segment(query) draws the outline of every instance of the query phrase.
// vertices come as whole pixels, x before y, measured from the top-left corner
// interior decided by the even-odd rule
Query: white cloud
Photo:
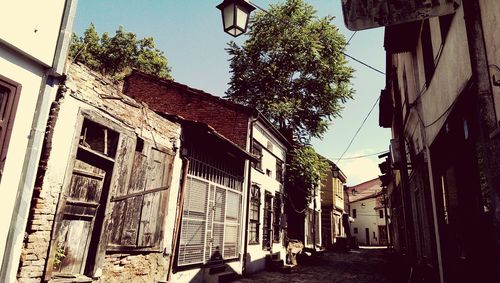
[[[371,180],[377,177],[381,174],[378,165],[382,161],[376,156],[372,156],[368,157],[355,159],[345,159],[340,161],[339,164],[340,169],[342,170],[347,177],[347,185],[352,186],[366,181]],[[364,155],[370,152],[356,152],[349,156],[357,156]]]

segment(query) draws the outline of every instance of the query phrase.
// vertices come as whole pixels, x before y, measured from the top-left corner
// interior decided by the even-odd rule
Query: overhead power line
[[[334,158],[332,159],[343,160],[347,160],[363,158],[372,156],[377,155],[383,154],[389,152],[388,150],[383,150],[385,151],[382,151],[370,154],[355,156],[340,158]]]
[[[342,54],[363,65],[383,75],[385,75],[386,74],[382,71],[376,68],[369,65],[370,64],[364,63],[364,62],[349,55],[344,52],[342,52]]]
[[[347,147],[339,158],[338,158],[336,163],[338,163],[349,149],[353,142],[364,125],[370,115],[375,107],[378,103],[380,99],[380,94],[377,98],[377,99],[366,116],[361,124],[357,130],[354,135],[351,139]]]

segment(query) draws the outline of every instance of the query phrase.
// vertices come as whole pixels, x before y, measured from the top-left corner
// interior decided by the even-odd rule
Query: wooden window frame
[[[279,183],[283,183],[284,179],[284,170],[283,166],[284,162],[278,159],[276,159],[276,179]]]
[[[2,178],[4,168],[9,146],[11,136],[14,122],[16,114],[22,88],[20,84],[1,75],[0,76],[0,87],[7,89],[9,96],[5,102],[5,108],[4,115],[6,122],[3,130],[0,134],[0,183]]]
[[[252,165],[253,168],[261,172],[263,172],[262,164],[262,160],[263,152],[264,147],[255,140],[253,140],[252,149],[252,153],[258,157],[257,161],[253,162]]]
[[[266,191],[264,193],[264,206],[263,225],[263,229],[262,244],[263,250],[270,250],[272,249],[273,239],[274,238],[273,233],[273,197],[274,197],[270,192]],[[269,238],[267,239],[263,236],[267,234]],[[266,245],[269,244],[269,246]]]
[[[250,213],[249,222],[249,226],[253,225],[257,226],[255,228],[255,237],[251,236],[252,230],[251,232],[249,228],[249,244],[258,244],[260,240],[259,236],[260,222],[260,212],[261,198],[260,187],[255,184],[251,186],[251,192],[250,207],[249,209]],[[255,220],[252,216],[252,208],[256,209],[257,214],[257,218]]]

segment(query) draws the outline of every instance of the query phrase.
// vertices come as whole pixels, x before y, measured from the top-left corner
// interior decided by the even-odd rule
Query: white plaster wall
[[[8,232],[16,199],[21,176],[22,168],[34,115],[35,109],[41,86],[44,73],[42,67],[13,52],[13,51],[0,46],[0,75],[18,83],[21,85],[21,89],[19,101],[12,130],[2,178],[0,185],[0,191],[3,195],[0,199],[0,227],[4,227],[0,231],[0,263],[2,262],[5,249]],[[55,89],[51,95],[55,97]],[[36,147],[42,147],[39,143]],[[18,244],[22,241],[14,241]],[[23,236],[21,232],[19,237]]]
[[[251,169],[251,183],[257,183],[261,189],[260,221],[259,242],[258,244],[249,244],[247,250],[247,273],[253,273],[265,269],[265,256],[271,252],[263,250],[262,245],[264,209],[264,201],[265,191],[269,192],[274,196],[276,192],[282,192],[282,184],[276,180],[276,156],[284,162],[285,162],[286,152],[286,147],[275,138],[272,135],[258,120],[254,125],[253,130],[253,138],[263,145],[262,156],[262,173],[254,168]],[[272,253],[280,252],[281,259],[285,260],[285,249],[283,246],[283,242],[272,244]],[[272,143],[272,155],[266,148],[268,141]],[[266,175],[266,169],[271,170],[272,176],[270,177]]]
[[[357,212],[357,216],[351,224],[351,234],[357,238],[359,245],[366,245],[365,229],[368,228],[369,230],[370,241],[370,245],[378,245],[380,237],[379,236],[378,226],[381,225],[385,226],[385,212],[383,218],[379,218],[379,209],[375,209],[376,205],[376,198],[369,198],[371,199],[362,200],[354,202],[350,204],[351,210],[355,208]],[[354,233],[354,228],[358,228],[358,233]],[[373,236],[373,232],[375,232],[375,239]]]
[[[60,28],[62,15],[64,10],[65,0],[36,1],[32,0],[0,0],[0,6],[3,12],[0,18],[0,40],[18,49],[44,64],[47,66],[52,66],[55,50]],[[9,28],[13,26],[14,24],[16,28]]]
[[[446,39],[446,43],[437,64],[431,83],[426,92],[422,95],[421,104],[422,117],[424,124],[428,125],[434,122],[447,110],[464,88],[471,76],[471,71],[465,26],[463,18],[463,5],[458,10],[451,24],[449,32]],[[431,126],[426,129],[426,144],[430,145],[446,120],[447,115],[445,115]],[[423,65],[419,64],[419,68],[423,69]],[[424,81],[423,76],[419,81]],[[431,29],[431,33],[436,32]],[[440,28],[433,26],[435,28]]]

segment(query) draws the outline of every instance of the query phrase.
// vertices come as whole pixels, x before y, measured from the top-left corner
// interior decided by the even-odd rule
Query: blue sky
[[[214,7],[223,0],[79,0],[74,27],[75,32],[80,36],[92,21],[100,34],[106,31],[113,34],[120,24],[128,31],[135,32],[139,38],[153,36],[158,48],[165,52],[175,80],[179,82],[215,95],[223,96],[230,78],[228,56],[224,49],[233,38],[222,31],[222,27],[220,11]],[[313,145],[320,154],[336,162],[346,147],[377,98],[385,82],[384,76],[350,59],[350,64],[356,71],[352,82],[356,93],[354,99],[347,102],[340,118],[334,119],[329,131],[322,140],[314,140]],[[346,53],[380,70],[385,71],[385,55],[383,47],[383,28],[357,32],[346,49]],[[389,149],[390,130],[378,127],[378,107],[377,105],[345,156],[349,157],[375,153]],[[379,161],[376,155],[368,158],[350,159],[341,160],[338,164],[348,177],[348,184],[353,185],[374,178],[379,174],[377,165]],[[354,33],[345,28],[340,4],[342,0],[306,0],[317,9],[319,16],[334,15],[333,24],[337,25],[342,33],[348,38]],[[276,0],[252,0],[261,7],[267,8],[269,4],[281,2]],[[245,36],[240,36],[234,40],[240,44],[245,40]]]

